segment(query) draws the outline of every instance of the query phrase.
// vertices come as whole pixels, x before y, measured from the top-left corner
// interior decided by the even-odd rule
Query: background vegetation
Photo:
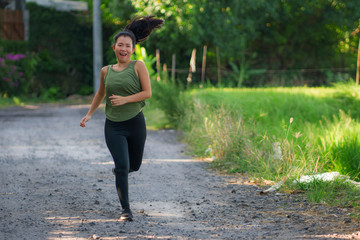
[[[152,36],[153,41],[146,42],[145,46],[152,54],[157,47],[161,52],[161,61],[171,67],[172,56],[174,52],[177,56],[177,67],[183,69],[188,69],[192,48],[197,49],[200,56],[204,45],[208,45],[207,62],[207,79],[213,83],[217,82],[216,65],[216,46],[219,50],[220,61],[224,76],[223,83],[227,86],[237,86],[240,80],[246,86],[261,86],[265,84],[299,85],[318,86],[354,75],[358,38],[351,34],[359,25],[360,11],[358,1],[308,0],[304,1],[290,0],[276,0],[272,1],[256,0],[229,1],[225,0],[178,0],[174,1],[166,0],[162,1],[150,0],[146,1],[133,0],[138,15],[147,14],[153,14],[166,19],[166,27],[158,31],[156,35]],[[336,79],[332,74],[336,68],[346,69],[347,77],[340,72]],[[231,73],[237,69],[244,71],[243,79]],[[201,57],[197,57],[197,64],[201,67]],[[194,82],[199,81],[199,77],[195,74]],[[306,71],[295,71],[298,69],[313,69]]]
[[[157,31],[143,45],[151,55],[155,55],[155,50],[159,48],[161,63],[171,67],[173,54],[176,54],[177,79],[185,85],[192,49],[197,49],[196,65],[201,66],[203,46],[208,46],[207,57],[206,80],[214,85],[219,82],[217,71],[217,57],[219,57],[221,73],[221,86],[294,86],[298,85],[317,86],[328,85],[333,82],[344,81],[355,77],[355,69],[360,20],[360,6],[356,0],[318,0],[314,1],[276,0],[270,2],[263,0],[192,0],[160,1],[156,0],[134,1],[107,0],[102,2],[104,65],[114,61],[111,45],[111,36],[125,26],[133,17],[146,14],[164,18],[166,22],[165,26]],[[27,55],[21,64],[27,65],[26,69],[16,65],[25,76],[18,77],[19,86],[10,91],[11,86],[1,86],[0,92],[10,94],[22,94],[55,98],[61,98],[77,93],[86,95],[92,92],[92,1],[88,1],[90,12],[61,12],[28,3],[27,8],[30,12],[30,40],[26,43],[1,41],[0,57],[5,58],[8,53]],[[195,86],[200,80],[200,68],[192,75]]]

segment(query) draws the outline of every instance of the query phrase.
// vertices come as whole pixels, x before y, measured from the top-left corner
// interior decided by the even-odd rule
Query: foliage
[[[60,90],[59,95],[65,96],[77,92],[81,85],[81,81],[86,83],[92,81],[92,67],[87,67],[92,65],[92,58],[91,54],[92,50],[91,41],[91,23],[83,17],[82,21],[79,21],[81,17],[67,12],[62,12],[52,9],[39,6],[33,3],[28,3],[27,8],[30,12],[30,37],[29,41],[31,51],[38,52],[39,62],[37,73],[37,87],[38,91],[34,93],[39,95],[51,88],[57,88]]]
[[[163,111],[155,105],[153,99],[149,99],[151,100],[147,100],[146,105],[143,110],[144,114],[146,117],[146,125],[147,129],[153,130],[157,130],[170,127],[168,124],[168,121]]]
[[[152,67],[156,60],[152,55],[148,55],[145,48],[138,45],[136,45],[134,54],[132,56],[133,61],[134,59],[139,60],[144,62],[146,67],[148,70],[150,78],[154,77],[155,73],[154,69]]]
[[[170,127],[177,127],[182,118],[185,113],[185,109],[189,106],[188,102],[188,98],[185,97],[182,90],[182,86],[174,82],[160,82],[154,80],[151,82],[152,88],[152,99],[154,104],[164,112],[167,120],[167,125]]]
[[[5,58],[1,57],[0,58],[0,74],[2,77],[0,80],[0,93],[12,95],[14,91],[19,85],[23,80],[23,72],[19,70],[19,68],[17,62],[25,57],[25,55],[21,54],[17,54],[13,55],[10,53],[11,54],[7,54]]]
[[[241,74],[236,85],[254,86],[252,82],[244,81],[246,69],[281,69],[348,68],[355,69],[358,38],[350,34],[360,25],[360,6],[356,0],[347,1],[323,0],[316,1],[278,0],[271,1],[253,0],[230,1],[226,0],[188,0],[164,1],[150,0],[146,1],[134,0],[133,5],[138,11],[137,15],[149,14],[164,18],[166,22],[165,27],[157,31],[144,46],[151,52],[155,52],[156,47],[161,50],[161,62],[171,65],[172,54],[177,54],[177,68],[188,68],[192,48],[200,50],[204,44],[208,46],[207,69],[216,68],[216,46],[220,51],[221,63],[225,69],[231,70],[230,62],[237,66],[241,66],[239,70]],[[307,85],[317,85],[328,84],[326,73],[319,72],[315,74],[299,73],[306,78],[311,77],[315,83],[311,82]],[[209,69],[207,77],[214,82],[216,78]]]
[[[39,96],[51,96],[59,98],[80,92],[87,94],[90,92],[88,88],[93,84],[93,71],[92,67],[93,63],[92,52],[92,18],[88,15],[72,12],[63,12],[48,8],[39,6],[34,3],[27,3],[27,8],[30,12],[30,27],[29,51],[35,52],[38,63],[35,75],[36,79],[28,93]],[[109,46],[108,39],[117,27],[112,23],[103,22],[103,36],[104,50]]]
[[[102,22],[106,24],[113,24],[117,26],[122,26],[122,29],[127,24],[130,22],[131,17],[135,12],[135,10],[130,0],[102,0],[101,3]],[[93,10],[93,1],[91,0],[81,0],[88,3],[88,6],[91,11]]]
[[[36,56],[28,54],[19,53],[19,51],[13,51],[17,53],[8,52],[4,51],[4,48],[0,48],[0,77],[1,75],[0,84],[0,95],[5,95],[10,96],[19,95],[27,93],[31,87],[33,80],[33,76],[35,72],[37,63]],[[15,43],[10,45],[15,46]],[[21,46],[21,43],[18,45]],[[5,45],[6,47],[9,45]],[[11,47],[8,49],[12,49]]]
[[[0,96],[0,109],[3,108],[9,107],[17,105],[21,105],[23,104],[19,98],[15,97],[9,98],[11,97],[5,96]]]
[[[2,53],[3,52],[7,52],[15,54],[20,53],[24,53],[28,51],[28,42],[24,41],[11,41],[3,39],[0,38],[0,44]]]
[[[111,47],[112,35],[124,27],[135,16],[149,14],[164,18],[166,22],[164,26],[156,31],[143,45],[150,54],[160,48],[161,62],[170,66],[172,62],[172,55],[176,54],[177,68],[186,71],[179,71],[177,77],[184,85],[192,49],[196,48],[200,57],[204,45],[208,45],[206,79],[213,85],[217,80],[217,60],[216,47],[219,51],[223,82],[227,86],[299,85],[317,86],[347,80],[354,76],[359,32],[355,34],[360,22],[360,6],[356,0],[321,0],[317,1],[277,0],[272,1],[256,0],[185,0],[165,1],[149,0],[145,1],[135,0],[106,0],[101,3],[103,26],[104,65],[114,61],[113,53]],[[26,92],[31,95],[39,96],[50,88],[57,88],[61,97],[79,92],[86,94],[90,92],[93,80],[92,65],[92,22],[91,13],[61,12],[38,6],[34,3],[27,3],[27,7],[30,11],[30,39],[28,43],[0,41],[5,53],[18,53],[30,56],[37,65]],[[286,71],[287,69],[310,69],[319,68],[323,69],[316,72],[298,71]],[[193,75],[194,82],[199,81],[201,75],[197,72]],[[334,72],[333,68],[347,69],[342,73]],[[197,57],[197,66],[201,65],[201,58]],[[92,9],[92,1],[87,0],[90,9]]]

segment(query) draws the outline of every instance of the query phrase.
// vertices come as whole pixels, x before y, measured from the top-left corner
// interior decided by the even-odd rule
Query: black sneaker
[[[130,209],[124,209],[121,214],[120,221],[133,221],[133,217],[132,213]]]

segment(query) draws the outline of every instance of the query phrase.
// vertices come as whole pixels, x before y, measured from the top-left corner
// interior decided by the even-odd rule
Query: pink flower
[[[10,53],[6,55],[6,59],[13,60],[14,60],[14,56]]]
[[[17,60],[24,58],[25,58],[25,55],[23,54],[19,54],[15,55],[17,58]]]
[[[18,54],[12,55],[14,54],[10,53],[6,55],[6,59],[16,61],[20,59],[25,58],[25,55],[23,54]]]

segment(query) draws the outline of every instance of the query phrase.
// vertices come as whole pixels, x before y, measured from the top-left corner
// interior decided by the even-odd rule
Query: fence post
[[[160,53],[159,49],[156,49],[156,59],[157,75],[157,81],[160,81],[161,80],[160,75],[160,70],[161,72],[160,65]]]
[[[166,82],[167,82],[168,73],[167,68],[167,64],[165,64],[167,63],[163,64],[163,69],[162,76],[163,74],[162,78],[163,76],[163,81]]]
[[[221,71],[220,62],[220,58],[218,46],[216,46],[216,52],[217,60],[217,64],[218,80],[218,86],[220,86],[221,82]]]
[[[172,70],[171,77],[173,82],[175,82],[175,74],[176,60],[176,54],[173,54],[172,57]]]
[[[204,83],[205,77],[206,61],[207,47],[208,46],[204,45],[202,65],[202,72],[201,79],[201,83],[200,87],[202,87]]]
[[[357,65],[356,80],[356,84],[359,85],[359,81],[360,69],[360,40],[359,38],[358,51]]]
[[[190,63],[189,74],[187,79],[188,85],[192,80],[192,73],[196,71],[196,49],[194,48],[192,52],[192,57],[191,55]]]

